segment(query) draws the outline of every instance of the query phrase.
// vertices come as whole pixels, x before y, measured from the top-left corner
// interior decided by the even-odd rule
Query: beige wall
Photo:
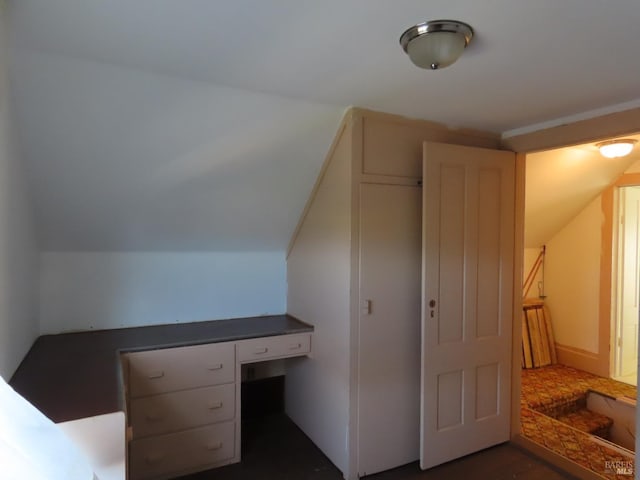
[[[625,173],[629,174],[634,173],[640,173],[640,160],[636,160],[626,171],[625,169]]]
[[[601,210],[601,200],[599,196],[594,200],[548,242],[545,266],[545,288],[547,296],[546,302],[550,309],[557,343],[566,346],[598,354],[599,322],[600,272],[601,228],[603,218]]]
[[[315,326],[311,358],[290,362],[287,367],[286,406],[288,414],[341,471],[348,472],[348,451],[350,376],[350,320],[351,204],[351,150],[350,127],[342,131],[311,200],[291,248],[287,263],[287,313]]]

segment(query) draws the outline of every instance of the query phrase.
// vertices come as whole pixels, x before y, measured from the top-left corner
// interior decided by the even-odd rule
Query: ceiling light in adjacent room
[[[602,155],[608,158],[613,158],[622,157],[628,155],[633,150],[634,146],[638,141],[634,139],[618,139],[616,140],[607,141],[596,144],[596,147],[598,147]]]
[[[472,27],[465,23],[454,20],[434,20],[416,25],[406,30],[400,37],[400,44],[413,63],[419,67],[433,70],[446,67],[452,64],[459,58],[466,47],[470,42],[474,33]]]

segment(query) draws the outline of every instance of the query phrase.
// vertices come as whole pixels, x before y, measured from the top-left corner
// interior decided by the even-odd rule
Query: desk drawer
[[[254,362],[276,358],[284,358],[288,357],[309,354],[311,346],[311,334],[293,334],[291,335],[286,335],[266,337],[245,340],[237,342],[238,350],[238,355],[240,362]]]
[[[218,343],[131,353],[127,354],[129,365],[129,394],[133,397],[137,397],[200,387],[235,382],[235,347],[233,343]]]
[[[135,480],[158,477],[167,478],[171,474],[177,474],[197,471],[221,462],[229,463],[235,455],[235,422],[232,421],[166,435],[134,440],[130,442],[130,468],[131,478]]]
[[[130,420],[133,431],[134,438],[173,432],[233,419],[235,415],[235,393],[236,385],[232,383],[218,386],[205,387],[132,399],[130,405]]]

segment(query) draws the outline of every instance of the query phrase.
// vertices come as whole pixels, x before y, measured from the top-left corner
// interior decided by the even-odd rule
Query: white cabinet
[[[290,335],[274,337],[264,337],[245,340],[237,342],[238,354],[238,358],[241,363],[256,362],[277,358],[284,358],[302,355],[309,353],[311,349],[311,338],[309,334],[298,334],[296,335]]]
[[[213,344],[200,345],[131,353],[127,355],[129,362],[129,393],[131,397],[137,397],[204,386],[235,382],[235,348],[233,343],[217,343]]]
[[[235,382],[230,384],[196,388],[138,398],[131,398],[129,412],[131,426],[137,438],[160,434],[234,419],[236,406],[235,397]]]
[[[238,369],[234,343],[216,343],[129,353],[124,355],[126,361],[128,404],[128,420],[133,436],[129,446],[129,476],[134,480],[167,478],[239,461],[240,455],[237,438],[239,390],[237,386]]]
[[[311,332],[255,338],[244,340],[135,352],[123,354],[128,424],[131,428],[132,438],[129,444],[129,473],[132,480],[164,479],[239,462],[241,457],[240,446],[240,364],[306,355],[311,351]]]
[[[314,364],[294,364],[287,372],[286,403],[289,415],[349,479],[402,465],[419,458],[420,418],[421,227],[422,144],[425,140],[496,148],[500,141],[497,136],[469,130],[451,130],[441,125],[353,108],[346,114],[290,243],[287,260],[287,313],[314,325]]]
[[[179,474],[202,470],[227,463],[236,456],[234,439],[235,427],[234,422],[226,422],[169,434],[149,437],[132,441],[130,447],[130,470],[132,478],[170,478]]]
[[[421,230],[421,187],[406,185],[360,184],[360,232],[359,253],[360,279],[359,298],[365,308],[360,309],[359,320],[358,363],[359,367],[358,386],[358,472],[362,475],[375,473],[414,461],[419,458],[420,400]],[[381,441],[382,436],[393,441]]]

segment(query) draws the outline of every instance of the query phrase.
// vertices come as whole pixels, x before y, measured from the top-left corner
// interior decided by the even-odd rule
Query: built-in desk
[[[136,398],[149,399],[156,395],[178,392],[183,395],[196,388],[214,388],[232,384],[235,392],[234,402],[239,402],[240,364],[306,354],[309,350],[304,343],[314,328],[287,315],[281,315],[216,321],[51,335],[39,337],[10,381],[12,386],[54,422],[60,422],[126,410],[125,379],[130,386],[131,358],[142,358],[159,351],[190,351],[211,348],[216,351],[221,350],[226,363],[230,355],[226,350],[232,347],[233,381],[212,381],[196,386],[190,384],[167,387],[164,392],[154,390],[138,392]],[[233,431],[239,431],[240,412],[234,405]],[[215,359],[209,366],[215,374],[222,362]],[[149,375],[167,377],[166,371],[154,369]],[[239,433],[235,440],[237,447],[233,458],[239,459]],[[124,353],[127,361],[123,372],[120,360]],[[209,442],[208,446],[215,450],[219,444]],[[288,339],[296,339],[292,344]]]

